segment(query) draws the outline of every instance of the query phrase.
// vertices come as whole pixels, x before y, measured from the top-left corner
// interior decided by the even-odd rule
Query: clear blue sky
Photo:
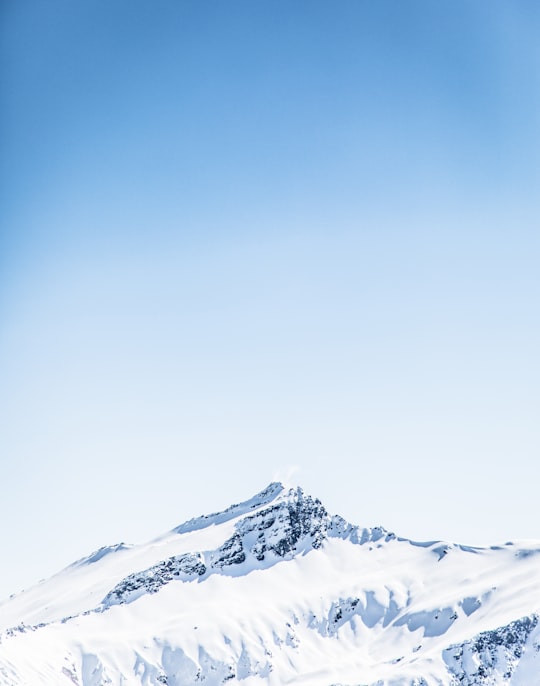
[[[6,0],[1,7],[0,209],[0,423],[2,558],[14,561],[1,573],[0,596],[18,590],[105,543],[149,539],[187,518],[252,495],[275,476],[297,469],[293,479],[352,521],[365,525],[382,524],[404,536],[490,543],[518,537],[540,537],[537,514],[540,473],[540,204],[540,4],[532,0],[256,2]]]

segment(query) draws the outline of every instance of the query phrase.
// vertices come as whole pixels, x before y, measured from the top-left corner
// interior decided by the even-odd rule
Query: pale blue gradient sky
[[[0,452],[2,461],[1,536],[3,559],[14,560],[0,580],[0,596],[19,589],[105,543],[148,539],[187,518],[250,496],[280,472],[298,466],[295,479],[335,511],[363,525],[382,524],[410,538],[442,537],[473,544],[540,536],[538,521],[540,378],[540,244],[538,187],[540,182],[540,6],[535,2],[478,1],[233,2],[14,2],[2,6],[0,314]]]

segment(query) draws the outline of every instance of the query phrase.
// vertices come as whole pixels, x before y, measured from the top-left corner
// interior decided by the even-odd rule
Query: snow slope
[[[221,685],[268,686],[294,685],[317,686],[403,686],[427,684],[508,684],[531,686],[540,682],[540,542],[509,543],[484,549],[437,542],[420,543],[397,537],[380,527],[362,529],[328,513],[320,502],[298,489],[273,483],[258,495],[223,512],[193,519],[147,544],[138,546],[119,545],[103,548],[34,587],[0,604],[0,684],[7,686],[34,685],[215,686]]]

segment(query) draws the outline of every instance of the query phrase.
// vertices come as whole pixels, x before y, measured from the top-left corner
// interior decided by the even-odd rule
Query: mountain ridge
[[[511,683],[529,685],[532,671],[540,675],[538,612],[540,601],[540,542],[479,548],[437,541],[418,542],[396,536],[382,527],[362,528],[328,512],[321,502],[300,489],[273,482],[255,496],[219,512],[192,518],[160,537],[140,546],[115,545],[102,547],[29,590],[0,604],[0,685],[15,686],[44,683],[86,686],[113,684],[188,686],[200,684],[262,686],[290,683],[317,686],[373,684],[390,686]],[[36,656],[31,666],[24,654]]]

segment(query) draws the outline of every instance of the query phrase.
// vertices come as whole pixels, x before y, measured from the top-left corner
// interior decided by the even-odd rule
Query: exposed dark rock
[[[143,571],[132,574],[123,579],[105,598],[103,603],[107,605],[124,603],[137,597],[143,592],[156,593],[160,588],[174,579],[185,580],[196,578],[205,574],[206,567],[200,554],[187,553],[183,555],[171,557]]]
[[[511,677],[523,653],[524,647],[531,633],[538,623],[538,616],[532,615],[515,621],[503,627],[481,633],[472,639],[461,644],[452,646],[443,652],[443,658],[453,679],[452,684],[463,686],[487,686],[493,684],[506,683]]]

